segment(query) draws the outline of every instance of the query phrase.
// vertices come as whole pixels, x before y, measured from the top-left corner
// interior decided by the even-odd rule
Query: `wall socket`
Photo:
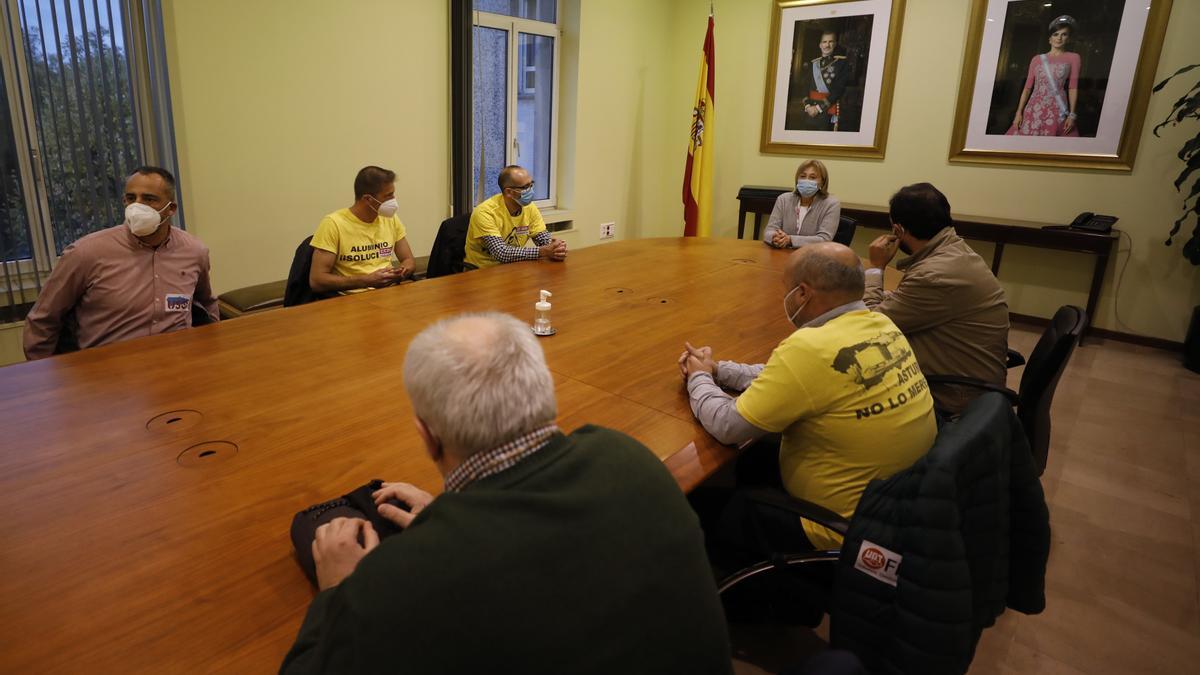
[[[609,222],[600,224],[600,239],[612,239],[615,235],[615,222]]]

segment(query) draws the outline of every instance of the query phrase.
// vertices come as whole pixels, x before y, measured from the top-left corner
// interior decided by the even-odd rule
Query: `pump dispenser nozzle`
[[[551,325],[550,316],[551,304],[548,300],[553,294],[546,290],[540,290],[539,295],[539,300],[535,305],[535,319],[532,329],[535,334],[541,336],[553,335],[556,331]]]

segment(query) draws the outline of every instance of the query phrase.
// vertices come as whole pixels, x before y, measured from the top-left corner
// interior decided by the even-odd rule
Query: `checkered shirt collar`
[[[556,424],[551,423],[517,438],[496,448],[472,455],[445,478],[445,492],[461,491],[473,482],[509,469],[547,445],[551,436],[559,430]]]

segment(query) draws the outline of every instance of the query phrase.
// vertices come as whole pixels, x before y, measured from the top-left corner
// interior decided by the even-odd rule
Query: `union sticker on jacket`
[[[897,573],[902,560],[902,556],[890,550],[863,539],[856,557],[854,568],[894,587],[897,586]]]
[[[167,294],[165,297],[165,312],[185,312],[190,311],[191,301],[191,296],[184,294]]]

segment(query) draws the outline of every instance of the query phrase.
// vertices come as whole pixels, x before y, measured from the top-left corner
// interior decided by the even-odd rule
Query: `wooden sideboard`
[[[1108,234],[1096,234],[1046,223],[955,214],[954,225],[959,235],[966,239],[989,242],[995,245],[991,263],[992,273],[999,277],[1002,258],[1006,245],[1024,246],[1089,254],[1096,256],[1086,309],[1089,319],[1094,316],[1108,263],[1120,234],[1115,230]],[[777,197],[790,188],[762,186],[743,186],[738,192],[739,208],[738,238],[743,238],[747,213],[754,216],[753,237],[758,240],[763,216],[769,217]],[[842,203],[842,215],[854,218],[860,226],[888,230],[891,226],[887,208],[879,206]]]

